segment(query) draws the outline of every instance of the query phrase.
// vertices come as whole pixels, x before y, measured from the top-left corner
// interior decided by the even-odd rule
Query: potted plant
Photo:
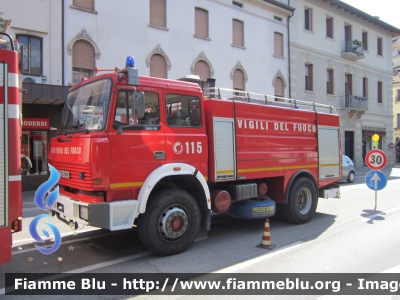
[[[362,46],[362,42],[356,39],[354,40],[353,41],[353,45],[360,47]]]

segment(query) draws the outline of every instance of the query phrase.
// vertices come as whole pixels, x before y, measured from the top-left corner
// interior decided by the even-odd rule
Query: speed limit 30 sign
[[[369,168],[375,170],[379,170],[385,167],[387,162],[387,158],[384,152],[378,149],[375,149],[368,152],[365,158],[366,163]]]

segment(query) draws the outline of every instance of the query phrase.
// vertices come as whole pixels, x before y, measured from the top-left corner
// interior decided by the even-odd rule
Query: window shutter
[[[308,65],[305,65],[305,90],[309,90],[309,72]]]
[[[283,81],[279,76],[277,79],[276,77],[275,84],[275,96],[282,97],[284,97],[284,86]]]
[[[312,28],[312,9],[308,8],[306,8],[304,12],[305,22],[305,24],[304,25],[306,30],[310,30],[311,32]]]
[[[244,23],[238,20],[233,20],[233,44],[235,45],[244,46]]]
[[[368,50],[368,34],[367,32],[363,32],[362,35],[362,41],[364,50]]]
[[[363,78],[363,97],[368,97],[368,78]]]
[[[378,103],[383,103],[382,100],[382,82],[378,82],[378,96],[377,94],[378,98]]]
[[[155,26],[166,27],[166,1],[164,0],[150,0],[150,24],[155,25]]]
[[[334,94],[334,78],[333,73],[334,71],[332,70],[327,71],[329,72],[329,92],[330,94]]]
[[[244,86],[244,75],[242,71],[238,69],[236,69],[233,74],[233,88],[235,89],[244,91],[245,87]]]
[[[274,54],[282,57],[284,56],[283,45],[283,35],[279,33],[275,32],[274,35]]]
[[[201,81],[207,81],[207,79],[211,77],[210,74],[210,69],[208,63],[207,63],[204,61],[198,61],[195,65],[194,70],[194,74],[199,76]]]
[[[205,10],[199,8],[195,8],[195,34],[202,37],[208,37],[208,12]]]
[[[165,59],[162,55],[157,54],[153,54],[150,60],[150,76],[153,77],[163,78],[167,78],[167,67]]]
[[[382,40],[383,39],[379,38],[377,40],[377,44],[378,50],[377,48],[378,54],[378,55],[382,55]]]
[[[79,40],[73,44],[73,67],[76,68],[81,68],[85,69],[94,70],[95,66],[95,52],[93,46],[88,42],[83,40]]]
[[[73,0],[73,5],[77,7],[80,7],[92,10],[94,10],[94,0]]]
[[[350,95],[353,95],[352,88],[353,87],[352,82],[352,75],[350,74],[346,76],[348,76],[348,90]]]
[[[327,33],[326,32],[327,36],[327,37],[332,38],[333,38],[333,18],[328,18],[326,19]]]

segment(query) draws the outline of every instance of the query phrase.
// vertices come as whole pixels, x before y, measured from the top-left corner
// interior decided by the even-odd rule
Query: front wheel
[[[150,250],[160,255],[173,255],[185,251],[194,241],[197,235],[200,225],[200,209],[195,199],[187,192],[177,189],[164,189],[151,196],[145,213],[138,218],[138,234],[143,244]]]
[[[353,183],[355,180],[355,174],[354,172],[350,172],[348,176],[347,182],[349,183]]]
[[[289,193],[289,197],[288,204],[284,205],[283,210],[283,214],[285,219],[290,222],[300,224],[305,223],[309,221],[316,210],[318,200],[316,188],[312,181],[308,178],[302,177],[295,180],[290,189]]]

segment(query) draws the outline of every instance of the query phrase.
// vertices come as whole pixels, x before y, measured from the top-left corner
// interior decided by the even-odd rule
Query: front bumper
[[[69,223],[73,222],[79,227],[85,225],[97,227],[114,231],[132,228],[135,219],[138,215],[139,201],[131,199],[127,200],[111,202],[111,203],[104,202],[98,203],[89,203],[77,201],[65,195],[60,195],[51,209],[62,219]],[[88,208],[88,219],[86,220],[81,218],[80,213],[81,206]]]

